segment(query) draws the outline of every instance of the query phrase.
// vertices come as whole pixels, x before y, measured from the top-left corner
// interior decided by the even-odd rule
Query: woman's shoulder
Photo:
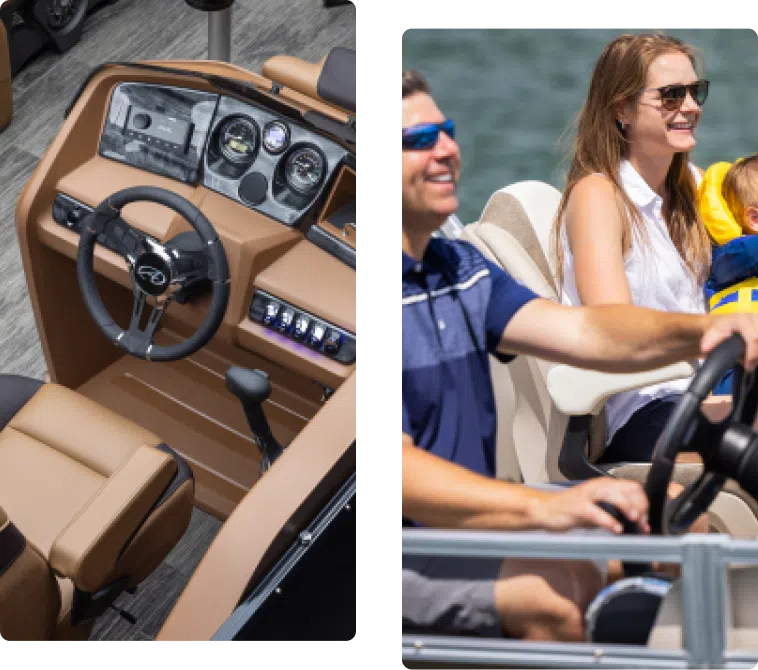
[[[612,181],[605,175],[601,173],[594,173],[580,178],[573,187],[569,196],[569,200],[574,199],[594,199],[598,198],[615,200],[615,187]]]

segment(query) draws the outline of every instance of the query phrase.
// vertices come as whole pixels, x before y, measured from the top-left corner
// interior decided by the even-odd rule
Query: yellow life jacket
[[[705,226],[714,242],[720,246],[743,234],[742,228],[735,218],[722,194],[722,187],[725,176],[732,164],[725,162],[719,162],[709,167],[706,171],[698,190],[697,203],[700,214]]]
[[[743,231],[733,214],[723,196],[722,189],[724,179],[731,166],[729,162],[719,162],[709,167],[702,180],[698,191],[697,204],[702,219],[713,241],[720,247],[743,235]],[[708,296],[709,311],[716,313],[758,313],[758,277],[751,277]]]
[[[758,313],[758,277],[752,277],[738,283],[714,294],[709,298],[709,311],[713,313],[727,314],[730,313]]]

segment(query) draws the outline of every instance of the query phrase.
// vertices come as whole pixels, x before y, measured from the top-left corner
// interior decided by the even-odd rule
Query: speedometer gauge
[[[322,181],[325,174],[326,162],[321,152],[313,147],[305,146],[293,150],[286,160],[284,174],[288,185],[294,190],[304,195],[309,195],[317,190]]]
[[[219,134],[219,148],[224,158],[235,165],[248,165],[252,163],[258,146],[259,131],[256,125],[251,120],[241,117],[236,117],[225,122]]]
[[[269,153],[276,154],[280,153],[288,147],[290,136],[289,129],[286,124],[280,121],[272,121],[265,126],[263,134],[263,145]]]

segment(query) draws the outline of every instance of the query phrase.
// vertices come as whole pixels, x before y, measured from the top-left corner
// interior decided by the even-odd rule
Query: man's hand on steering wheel
[[[758,314],[742,313],[724,315],[716,314],[709,316],[711,323],[707,328],[701,340],[701,353],[707,356],[722,342],[734,334],[739,334],[745,342],[746,348],[743,364],[748,372],[753,371],[758,365]]]
[[[603,528],[618,534],[624,530],[621,523],[598,505],[598,503],[607,503],[614,506],[631,522],[637,523],[641,532],[648,533],[650,528],[647,523],[648,501],[641,484],[635,481],[617,479],[609,477],[600,477],[567,488],[549,495],[535,503],[533,514],[537,526],[546,530],[561,531],[579,527],[594,527]]]

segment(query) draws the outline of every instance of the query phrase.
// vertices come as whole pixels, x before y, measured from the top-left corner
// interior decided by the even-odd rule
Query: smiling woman
[[[704,308],[702,287],[710,264],[710,242],[694,202],[701,172],[687,158],[696,145],[696,131],[708,91],[708,82],[699,77],[700,66],[694,48],[673,37],[656,34],[622,35],[607,45],[597,62],[579,119],[574,156],[556,218],[554,241],[562,287],[562,300],[568,304],[630,303],[666,311],[702,313]],[[658,436],[688,380],[678,380],[618,394],[608,401],[608,446],[600,462],[649,460]]]

